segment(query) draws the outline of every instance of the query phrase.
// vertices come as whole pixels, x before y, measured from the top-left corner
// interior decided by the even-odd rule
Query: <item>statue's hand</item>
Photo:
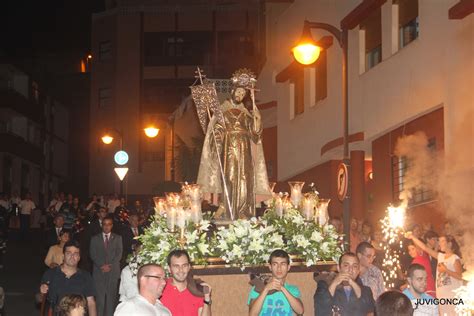
[[[254,130],[258,132],[261,128],[261,115],[257,108],[253,111],[254,123]]]

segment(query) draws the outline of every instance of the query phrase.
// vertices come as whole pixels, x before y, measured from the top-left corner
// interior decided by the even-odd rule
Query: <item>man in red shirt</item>
[[[167,261],[172,278],[168,279],[160,301],[166,307],[170,310],[173,316],[211,316],[211,287],[206,283],[200,283],[204,288],[204,298],[192,294],[188,288],[188,275],[191,269],[191,265],[189,256],[187,252],[183,250],[174,250],[168,254]]]

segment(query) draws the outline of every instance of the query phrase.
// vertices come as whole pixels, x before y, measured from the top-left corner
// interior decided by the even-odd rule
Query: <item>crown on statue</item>
[[[235,72],[234,73],[231,78],[232,85],[235,87],[242,87],[248,89],[253,88],[255,85],[257,80],[255,75],[250,69],[244,68],[240,68],[242,69],[239,69]]]

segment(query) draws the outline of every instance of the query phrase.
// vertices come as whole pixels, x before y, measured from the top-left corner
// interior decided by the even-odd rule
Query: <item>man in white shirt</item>
[[[107,202],[108,213],[110,214],[114,214],[115,210],[119,205],[120,207],[120,201],[118,198],[117,194],[113,194]]]
[[[32,200],[31,195],[30,193],[26,193],[25,199],[20,202],[20,237],[23,241],[27,237],[30,225],[31,215],[32,210],[36,208],[35,204]]]
[[[171,316],[170,312],[159,300],[160,297],[166,284],[165,273],[164,269],[160,266],[155,264],[147,264],[139,268],[137,275],[139,290],[139,294],[131,299],[119,304],[115,312],[114,316]]]

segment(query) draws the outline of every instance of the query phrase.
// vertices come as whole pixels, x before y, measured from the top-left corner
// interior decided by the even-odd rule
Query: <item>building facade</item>
[[[287,191],[286,180],[301,180],[314,183],[323,197],[331,198],[330,209],[331,216],[342,216],[342,204],[337,198],[336,169],[343,155],[342,148],[343,121],[341,80],[342,66],[342,50],[334,38],[315,64],[309,67],[301,67],[294,62],[290,52],[301,36],[304,20],[327,23],[348,30],[349,144],[351,163],[351,215],[359,219],[368,219],[374,223],[382,217],[389,203],[397,204],[403,173],[400,167],[400,157],[395,156],[395,147],[399,137],[424,132],[429,141],[429,146],[457,170],[443,171],[451,174],[472,176],[474,165],[472,136],[474,95],[473,59],[474,17],[472,5],[457,0],[447,1],[402,0],[354,1],[294,1],[290,3],[267,3],[265,10],[267,19],[267,60],[259,76],[261,103],[277,103],[277,142],[278,190]],[[435,195],[424,194],[411,198],[409,212],[415,219],[430,218],[439,229],[446,218],[441,211],[448,206]],[[324,30],[312,29],[312,35],[315,40],[331,35]]]
[[[109,2],[105,12],[92,15],[92,54],[90,120],[90,192],[104,193],[119,192],[120,184],[114,172],[113,154],[119,149],[119,141],[105,147],[100,141],[101,135],[107,131],[115,134],[116,138],[122,138],[123,149],[129,153],[128,173],[124,181],[125,194],[135,196],[156,194],[164,181],[178,180],[173,169],[174,156],[170,153],[175,145],[169,117],[190,93],[189,86],[196,82],[195,73],[196,67],[200,66],[209,78],[230,78],[232,72],[241,67],[248,67],[258,73],[264,63],[265,41],[264,4],[259,1],[187,1],[123,1]],[[149,139],[144,136],[143,129],[149,123],[161,129],[157,138]]]
[[[25,73],[11,64],[0,64],[0,191],[9,194],[17,193],[23,198],[26,193],[30,192],[35,203],[40,207],[46,206],[53,194],[61,190],[68,177],[69,117],[68,109],[42,91],[40,86],[30,77]]]

